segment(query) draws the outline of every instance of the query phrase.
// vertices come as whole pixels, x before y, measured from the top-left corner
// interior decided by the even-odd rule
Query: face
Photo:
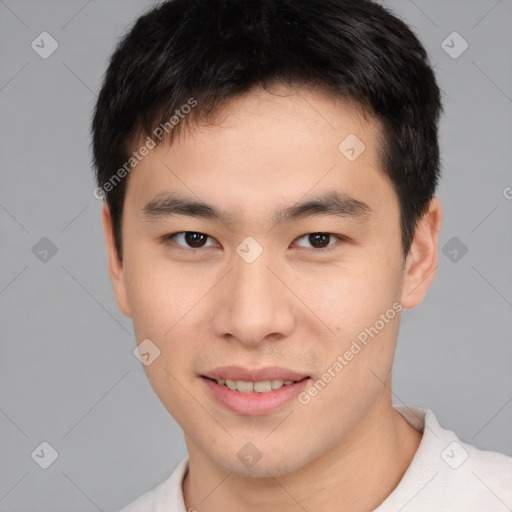
[[[389,379],[402,306],[410,308],[421,301],[425,288],[416,286],[413,259],[403,268],[398,199],[391,184],[381,170],[377,147],[379,128],[375,121],[361,117],[355,107],[316,92],[279,86],[271,94],[259,89],[230,103],[213,124],[186,131],[171,144],[155,148],[133,169],[127,183],[122,234],[124,251],[122,264],[115,258],[107,209],[104,216],[111,275],[120,309],[133,320],[137,344],[148,338],[152,362],[143,368],[159,398],[184,431],[189,451],[205,454],[213,463],[234,473],[258,476],[287,474],[302,467],[344,441],[383,396],[382,380]],[[230,389],[218,379],[229,379]],[[253,466],[250,457],[260,458]]]

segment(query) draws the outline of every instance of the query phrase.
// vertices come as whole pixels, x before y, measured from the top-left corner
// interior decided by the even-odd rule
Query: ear
[[[413,241],[405,263],[401,303],[404,308],[412,308],[418,306],[423,300],[434,278],[438,264],[438,241],[442,218],[442,209],[441,202],[435,197],[430,200],[428,211],[423,216],[418,223]]]
[[[131,317],[131,313],[127,296],[125,274],[122,262],[118,255],[115,245],[113,231],[113,225],[109,207],[106,202],[103,203],[102,218],[106,244],[107,257],[109,272],[118,307],[126,316]]]

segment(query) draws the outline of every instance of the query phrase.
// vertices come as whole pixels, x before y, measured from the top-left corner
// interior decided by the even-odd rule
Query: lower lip
[[[307,385],[310,379],[308,378],[296,383],[285,386],[265,393],[251,392],[243,392],[235,391],[206,378],[202,377],[203,380],[216,400],[235,413],[248,416],[255,416],[268,415],[299,394]]]

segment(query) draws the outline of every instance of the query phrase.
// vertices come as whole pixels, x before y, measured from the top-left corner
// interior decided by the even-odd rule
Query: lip
[[[305,388],[310,379],[308,375],[284,368],[275,366],[256,369],[251,369],[238,366],[226,366],[217,368],[201,375],[201,379],[205,384],[211,397],[232,412],[246,416],[262,416],[270,414],[291,400]],[[235,380],[250,382],[256,382],[277,380],[290,381],[299,381],[265,393],[253,392],[241,392],[232,390],[225,386],[217,384],[214,379]]]
[[[309,376],[307,374],[303,374],[287,369],[280,367],[269,367],[257,369],[249,369],[237,366],[226,366],[224,367],[219,367],[202,375],[211,379],[224,379],[237,380],[251,382],[258,382],[272,380],[281,380],[285,381],[290,380],[295,381],[299,381]]]
[[[231,411],[239,415],[248,416],[264,416],[270,414],[295,398],[299,393],[305,389],[311,379],[305,376],[301,381],[265,393],[253,392],[241,392],[232,390],[202,375],[201,379],[206,385],[209,395],[213,397],[216,401]]]

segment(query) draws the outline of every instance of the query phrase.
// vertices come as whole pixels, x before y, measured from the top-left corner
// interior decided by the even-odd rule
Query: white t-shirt
[[[424,434],[410,465],[397,486],[391,493],[373,512],[506,512],[512,510],[512,457],[493,451],[484,451],[460,441],[455,433],[440,426],[433,412],[429,409],[399,405],[393,407],[415,428]],[[188,457],[184,457],[169,478],[142,495],[119,512],[187,512],[184,503],[181,484],[188,467]]]

